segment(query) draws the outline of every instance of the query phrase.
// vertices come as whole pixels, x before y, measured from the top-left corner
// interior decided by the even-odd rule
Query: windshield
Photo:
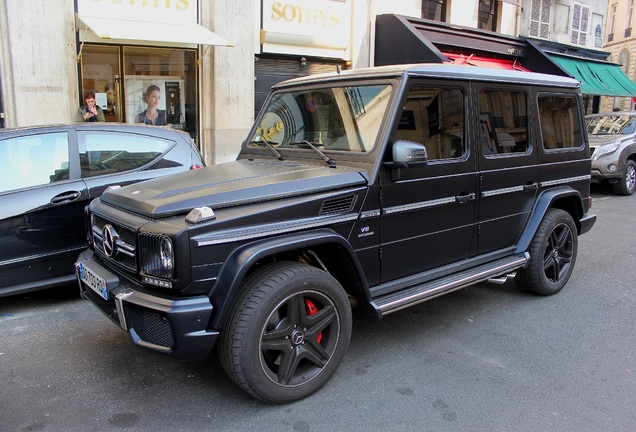
[[[587,131],[589,135],[614,135],[629,134],[633,133],[636,127],[636,117],[629,115],[608,115],[606,116],[592,117],[587,119]]]
[[[390,98],[391,84],[349,87],[332,87],[275,94],[266,108],[254,135],[247,141],[249,146],[257,147],[264,142],[279,148],[298,148],[303,141],[307,141],[324,151],[368,152],[373,148]]]

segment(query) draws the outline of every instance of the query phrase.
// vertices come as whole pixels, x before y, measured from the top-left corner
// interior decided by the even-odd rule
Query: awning
[[[231,43],[199,24],[188,24],[160,23],[106,18],[78,15],[78,19],[98,37],[104,39],[118,39],[157,42],[227,46],[232,47]]]
[[[492,68],[510,70],[516,70],[529,72],[530,70],[524,67],[516,60],[491,58],[480,56],[471,55],[467,56],[444,52],[443,54],[451,60],[453,64],[475,66]]]
[[[605,96],[636,97],[636,85],[623,71],[619,65],[613,63],[596,61],[549,53],[552,59],[573,77],[582,83],[581,90],[583,94]]]

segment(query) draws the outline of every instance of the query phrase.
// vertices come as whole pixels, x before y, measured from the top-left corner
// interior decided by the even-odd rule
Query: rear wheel
[[[636,188],[636,163],[631,160],[627,160],[625,166],[622,176],[618,183],[614,184],[614,190],[616,194],[628,196],[633,194]]]
[[[577,254],[578,240],[576,227],[569,213],[560,209],[550,209],[544,217],[530,245],[530,258],[526,267],[517,273],[515,280],[520,287],[529,292],[542,295],[549,295],[557,293],[568,281],[572,273],[575,263]]]
[[[337,369],[349,345],[352,325],[351,311],[347,295],[337,280],[324,271],[308,265],[292,262],[283,262],[268,265],[257,271],[246,281],[242,292],[231,311],[222,336],[219,355],[222,365],[232,380],[254,397],[270,403],[285,403],[303,398],[315,392],[325,384]]]

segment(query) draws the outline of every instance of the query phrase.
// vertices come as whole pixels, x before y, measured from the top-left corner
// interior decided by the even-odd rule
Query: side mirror
[[[384,162],[383,165],[388,169],[395,169],[415,167],[419,167],[427,165],[428,159],[426,147],[422,144],[414,142],[402,140],[399,140],[394,143],[392,151],[392,161]]]

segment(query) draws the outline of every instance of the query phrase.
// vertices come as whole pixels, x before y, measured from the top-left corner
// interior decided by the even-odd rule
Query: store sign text
[[[293,22],[301,24],[305,23],[310,24],[334,27],[338,26],[340,22],[340,17],[335,13],[319,9],[313,9],[305,6],[295,5],[290,3],[284,4],[278,2],[274,2],[271,7],[272,14],[270,18],[274,21],[278,21]]]
[[[186,10],[189,6],[189,0],[93,0],[94,2],[98,2],[116,4],[123,4],[146,6],[159,7],[163,7],[167,9],[175,8],[181,10]]]

